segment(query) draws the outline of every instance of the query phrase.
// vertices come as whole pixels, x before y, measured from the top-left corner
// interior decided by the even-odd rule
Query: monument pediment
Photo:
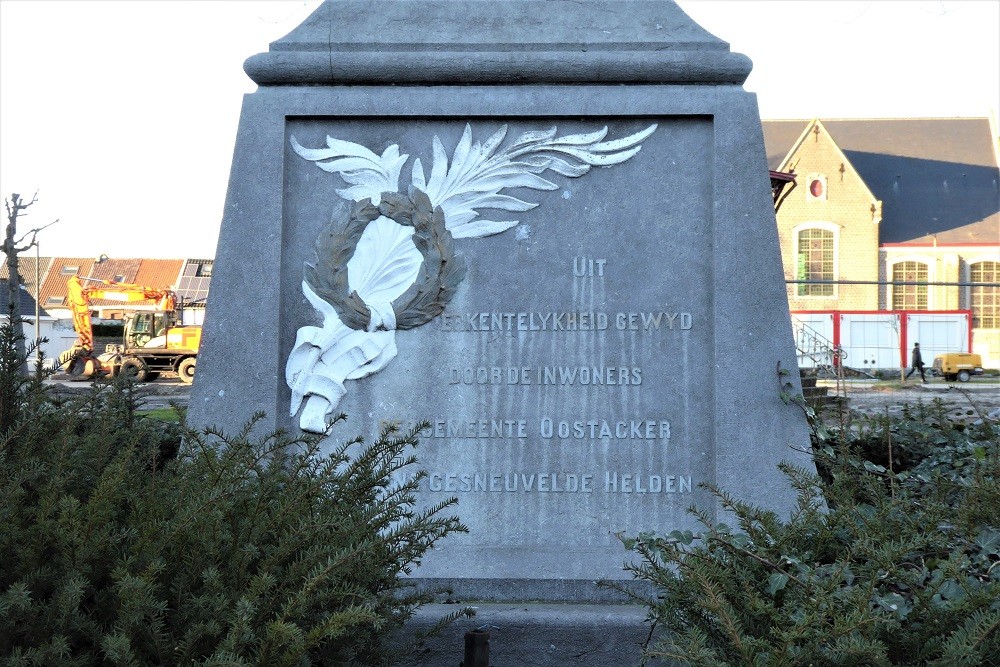
[[[658,0],[620,0],[616,3],[563,0],[509,0],[501,3],[472,0],[429,0],[421,2],[386,2],[382,0],[326,0],[307,20],[286,36],[270,44],[269,51],[249,58],[243,68],[259,85],[349,84],[370,83],[584,83],[599,82],[743,84],[752,68],[748,56],[731,52],[728,43],[715,37],[691,20],[675,3]]]

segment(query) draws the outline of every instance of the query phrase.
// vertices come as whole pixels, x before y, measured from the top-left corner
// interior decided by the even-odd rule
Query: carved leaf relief
[[[303,295],[323,318],[322,326],[301,326],[286,365],[286,382],[291,390],[290,414],[300,412],[299,423],[302,430],[321,432],[346,392],[344,382],[378,372],[396,356],[395,331],[421,326],[441,313],[466,275],[465,261],[453,249],[453,239],[485,237],[517,226],[518,221],[480,219],[481,209],[524,213],[539,205],[501,192],[509,188],[552,191],[560,186],[538,175],[546,171],[576,179],[595,166],[612,166],[628,160],[641,150],[641,143],[655,131],[656,125],[620,139],[604,141],[609,129],[557,138],[555,129],[525,132],[503,149],[508,127],[502,127],[482,143],[473,141],[471,126],[467,124],[450,160],[442,141],[435,135],[431,143],[431,171],[428,179],[418,158],[411,169],[411,188],[406,194],[398,192],[401,171],[409,156],[391,144],[380,156],[359,144],[327,137],[327,147],[314,149],[302,147],[292,136],[290,142],[295,153],[327,172],[338,174],[351,187],[335,190],[341,198],[358,202],[351,214],[341,209],[340,227],[326,229],[317,240],[317,261],[304,267]]]
[[[655,131],[656,125],[624,138],[607,142],[602,142],[608,131],[607,127],[592,133],[556,137],[556,129],[523,133],[503,150],[496,152],[506,136],[507,130],[505,125],[482,144],[472,142],[471,126],[467,124],[449,166],[446,151],[437,135],[433,138],[431,178],[426,180],[421,160],[415,159],[410,184],[427,193],[433,206],[440,206],[444,212],[447,226],[454,238],[477,238],[502,232],[518,224],[517,220],[500,221],[476,220],[480,208],[508,211],[527,211],[538,205],[513,197],[499,194],[502,189],[519,187],[545,191],[558,189],[558,185],[537,175],[549,169],[564,176],[578,177],[586,173],[593,166],[610,166],[626,161],[641,150],[641,142]]]
[[[366,227],[357,244],[354,255],[348,262],[348,283],[351,290],[356,292],[366,304],[391,302],[404,293],[415,281],[423,258],[412,240],[414,228],[401,225],[384,216],[380,216]]]
[[[327,137],[327,148],[309,149],[301,146],[293,135],[289,140],[294,151],[304,159],[315,162],[319,168],[331,173],[336,173],[353,187],[337,190],[338,195],[347,200],[360,201],[368,198],[377,205],[383,192],[397,192],[400,173],[409,156],[405,154],[400,155],[398,145],[391,145],[379,156],[370,150],[359,144]]]

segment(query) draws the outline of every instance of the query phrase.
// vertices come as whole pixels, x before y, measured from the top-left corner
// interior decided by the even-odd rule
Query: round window
[[[819,198],[823,196],[824,186],[823,182],[819,179],[815,179],[810,182],[809,188],[810,192],[813,198]]]

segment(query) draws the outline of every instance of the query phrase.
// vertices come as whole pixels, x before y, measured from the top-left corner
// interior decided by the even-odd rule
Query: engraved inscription
[[[553,439],[561,440],[570,439],[659,440],[668,443],[671,436],[670,421],[665,419],[644,419],[616,420],[593,419],[585,420],[558,420],[543,416],[537,423],[537,430],[532,428],[529,434],[529,422],[523,419],[487,419],[471,420],[438,418],[431,421],[430,426],[422,431],[423,437],[436,438],[475,438],[479,439],[496,438],[525,438],[536,435],[546,440]],[[536,426],[532,421],[530,427]]]
[[[573,275],[576,277],[604,277],[604,270],[607,260],[602,258],[589,258],[585,256],[576,256],[573,261]]]
[[[510,367],[492,367],[478,367],[450,368],[448,372],[448,383],[454,385],[460,384],[469,385],[583,385],[633,386],[642,384],[642,367],[580,366]]]
[[[666,441],[670,440],[670,422],[666,420],[630,420],[615,421],[597,420],[555,421],[545,416],[540,422],[540,434],[543,439],[573,439],[596,438],[650,440],[658,439]]]
[[[568,473],[434,473],[427,475],[428,489],[433,492],[518,492],[593,493],[594,474]]]
[[[692,475],[677,474],[606,471],[600,474],[577,472],[452,472],[436,471],[429,473],[421,483],[421,488],[437,493],[574,493],[590,494],[603,492],[609,494],[689,494],[693,492],[694,484]],[[395,475],[394,480],[397,484],[410,478],[403,475]]]
[[[646,332],[666,330],[688,331],[693,328],[693,315],[688,312],[625,312],[611,313],[599,311],[589,312],[550,311],[546,312],[496,312],[444,313],[436,321],[439,330],[457,332],[480,331],[515,331],[524,332],[547,331],[602,331],[612,328],[622,331],[639,331]]]
[[[493,419],[489,420],[465,420],[437,419],[432,422],[430,427],[422,432],[425,437],[440,438],[527,438],[526,427],[526,420]]]

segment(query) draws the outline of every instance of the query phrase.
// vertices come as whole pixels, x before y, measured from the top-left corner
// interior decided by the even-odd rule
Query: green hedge
[[[700,532],[674,531],[664,535],[646,534],[623,541],[640,556],[632,574],[653,584],[660,595],[645,601],[658,633],[645,652],[648,659],[672,659],[683,665],[715,666],[730,665],[994,665],[1000,652],[1000,426],[988,421],[969,427],[949,422],[939,401],[934,406],[910,408],[900,419],[877,418],[829,429],[809,412],[819,473],[783,468],[798,493],[798,505],[787,520],[710,487],[733,521],[717,524],[708,513],[692,508],[704,528]]]
[[[416,430],[401,435],[389,428],[370,446],[348,441],[329,455],[320,454],[320,437],[294,438],[279,433],[255,437],[253,420],[240,433],[196,432],[142,416],[136,409],[141,399],[129,384],[94,385],[85,395],[60,403],[47,396],[39,379],[17,377],[10,327],[0,331],[0,555],[0,665],[379,665],[388,661],[386,641],[426,598],[406,588],[398,575],[411,569],[439,537],[464,529],[456,518],[441,515],[453,500],[417,512],[412,496],[420,475],[408,484],[392,486],[393,473],[414,463],[408,449],[416,443]]]

